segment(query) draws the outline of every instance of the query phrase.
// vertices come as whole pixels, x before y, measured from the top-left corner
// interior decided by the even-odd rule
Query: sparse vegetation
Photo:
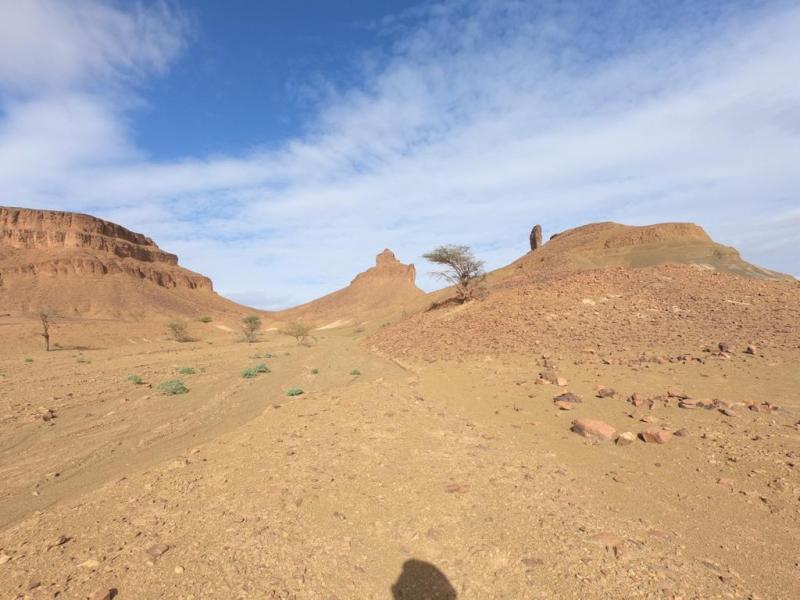
[[[137,375],[130,375],[127,379],[129,380],[128,381],[135,385],[142,385],[144,382],[141,376]]]
[[[359,369],[355,368],[351,370],[350,375],[354,376],[358,376],[362,374],[361,373]]]
[[[184,375],[192,375],[196,373],[195,369],[190,367],[184,367],[179,369],[179,374]]]
[[[209,316],[205,315],[207,316],[202,316],[198,318],[198,321],[202,323],[210,323],[214,320],[213,319],[211,316]]]
[[[23,360],[27,363],[32,363],[34,362],[33,358],[26,358]]]
[[[486,275],[483,268],[484,262],[476,259],[469,246],[459,245],[442,245],[423,255],[426,260],[445,267],[443,271],[432,273],[437,277],[454,285],[458,301],[462,303],[467,302],[475,298],[481,288]]]
[[[286,391],[287,396],[296,396],[301,395],[305,392],[302,389],[298,388],[291,388]]]
[[[312,341],[316,341],[316,338],[310,333],[312,329],[311,325],[297,321],[292,321],[285,328],[281,330],[281,333],[295,338],[298,344],[305,345],[310,345]]]
[[[165,395],[175,395],[184,394],[189,392],[189,390],[184,384],[181,380],[170,380],[159,384],[158,389]]]
[[[79,363],[86,364],[90,364],[91,362],[91,360],[85,357],[81,356],[77,358],[77,362]]]
[[[319,374],[319,370],[318,368],[314,368],[310,370],[312,375],[316,375]]]
[[[243,370],[241,376],[247,379],[256,377],[260,374],[267,373],[271,372],[267,365],[262,363],[254,367]]]
[[[245,340],[249,343],[257,342],[258,333],[262,326],[262,320],[256,315],[248,315],[242,319]]]
[[[172,338],[173,339],[178,342],[188,342],[190,339],[186,322],[178,320],[173,320],[168,323],[168,329]]]

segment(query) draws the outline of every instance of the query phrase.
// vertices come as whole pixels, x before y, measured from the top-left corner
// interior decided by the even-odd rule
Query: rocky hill
[[[697,225],[676,223],[637,227],[602,222],[566,231],[523,256],[510,265],[488,275],[488,293],[483,300],[459,306],[420,312],[377,333],[371,340],[374,348],[393,355],[415,355],[430,358],[475,354],[536,353],[542,348],[566,352],[584,349],[609,355],[620,349],[680,354],[699,351],[724,339],[741,349],[751,344],[789,350],[800,347],[800,298],[800,284],[793,278],[746,263],[735,249],[717,244]],[[452,292],[444,290],[431,297],[440,300]]]
[[[640,268],[665,264],[688,264],[700,269],[728,272],[749,277],[771,279],[783,278],[787,276],[745,262],[736,249],[716,243],[700,226],[690,223],[666,223],[643,226],[632,226],[609,222],[585,225],[556,234],[551,240],[525,255],[499,272],[506,275],[518,270],[531,271],[574,271],[610,267]]]
[[[347,287],[306,304],[273,314],[277,318],[283,320],[303,320],[315,323],[320,326],[366,320],[400,312],[405,308],[415,306],[426,294],[415,285],[416,272],[414,264],[402,264],[388,248],[376,256],[376,265],[357,275]]]
[[[65,315],[116,317],[155,314],[192,316],[199,312],[236,310],[237,306],[214,293],[211,279],[179,266],[177,256],[163,251],[149,238],[118,225],[85,214],[6,207],[0,207],[0,311],[8,313],[22,313],[50,309]]]

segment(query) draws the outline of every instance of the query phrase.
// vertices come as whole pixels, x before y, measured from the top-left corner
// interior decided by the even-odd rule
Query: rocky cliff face
[[[163,287],[213,290],[209,279],[178,266],[178,256],[163,251],[149,238],[118,225],[85,214],[4,207],[0,207],[0,277],[92,277],[122,273],[152,282]]]
[[[0,313],[30,313],[42,310],[52,310],[64,316],[121,317],[163,316],[184,317],[240,311],[241,307],[214,294],[211,279],[179,266],[177,256],[163,251],[149,238],[118,225],[84,214],[6,207],[0,207]]]

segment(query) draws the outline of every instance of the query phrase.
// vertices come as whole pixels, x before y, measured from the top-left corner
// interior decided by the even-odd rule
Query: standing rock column
[[[542,229],[541,225],[537,224],[533,228],[530,234],[530,244],[531,250],[535,250],[542,246]]]

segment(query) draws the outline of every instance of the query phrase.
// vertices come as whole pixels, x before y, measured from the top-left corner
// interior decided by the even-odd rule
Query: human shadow
[[[397,580],[391,588],[391,592],[394,600],[454,600],[458,597],[455,589],[444,574],[435,566],[425,561],[410,559],[403,564],[402,571]]]

